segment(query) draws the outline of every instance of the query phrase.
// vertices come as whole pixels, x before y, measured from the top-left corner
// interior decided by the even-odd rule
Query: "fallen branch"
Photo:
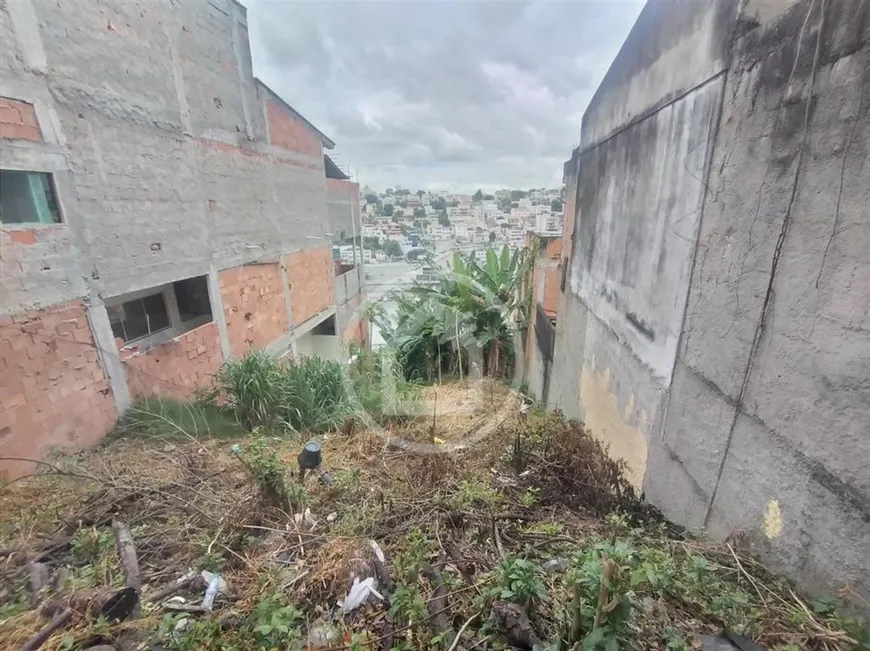
[[[191,614],[205,614],[211,612],[202,606],[185,604],[171,603],[165,603],[161,607],[171,611],[181,612]]]
[[[471,623],[473,621],[480,615],[480,613],[476,613],[469,618],[461,627],[457,633],[452,644],[446,651],[454,651],[457,647],[459,643],[461,637],[463,633]]]
[[[49,624],[47,625],[31,638],[21,647],[20,651],[34,651],[42,646],[54,632],[66,625],[72,617],[74,612],[71,608],[67,608],[53,618]]]
[[[177,579],[162,586],[144,598],[144,601],[151,603],[161,601],[167,597],[191,585],[200,575],[195,572],[188,572]]]
[[[446,634],[452,631],[448,616],[444,613],[447,609],[447,591],[444,585],[440,571],[428,563],[423,565],[422,570],[432,585],[433,587],[433,595],[428,604],[432,628],[436,634]]]
[[[136,591],[137,598],[141,590],[141,579],[138,564],[138,560],[135,545],[129,527],[119,520],[113,518],[112,525],[112,530],[115,537],[120,563],[126,578],[126,586]],[[133,618],[138,618],[140,613],[140,608],[138,602],[131,614]]]

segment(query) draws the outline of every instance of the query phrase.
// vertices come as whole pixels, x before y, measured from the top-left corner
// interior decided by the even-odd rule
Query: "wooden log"
[[[126,580],[126,586],[135,590],[138,597],[141,590],[141,581],[136,550],[132,535],[128,526],[119,520],[113,518],[112,525],[112,530],[115,537],[117,550],[119,557],[121,566],[125,574]],[[132,618],[138,618],[140,614],[140,606],[137,604],[131,614]]]

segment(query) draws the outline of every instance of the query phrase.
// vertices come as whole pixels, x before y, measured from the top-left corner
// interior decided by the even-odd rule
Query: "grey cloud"
[[[559,183],[562,164],[579,138],[579,117],[643,5],[638,2],[301,2],[247,1],[255,73],[336,141],[339,162],[357,169],[360,181],[381,189],[391,185],[469,190],[479,187],[525,187]]]

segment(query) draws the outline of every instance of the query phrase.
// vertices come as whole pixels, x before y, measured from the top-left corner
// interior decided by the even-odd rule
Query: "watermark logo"
[[[356,307],[348,322],[371,317],[371,340],[378,334],[384,343],[374,348],[371,355],[353,356],[345,366],[346,385],[359,417],[368,429],[380,435],[390,448],[425,454],[436,454],[457,451],[480,443],[520,409],[523,400],[513,388],[521,385],[524,361],[521,329],[515,318],[516,312],[487,287],[468,275],[449,270],[439,270],[436,277],[422,283],[413,269],[395,277],[389,288]],[[357,388],[354,364],[362,364],[365,356],[370,364],[372,356],[380,367],[379,386],[374,393],[380,396],[379,412],[371,414]],[[410,371],[429,385],[422,391],[409,391],[402,359],[412,362]],[[414,431],[413,438],[397,433],[404,428],[384,426],[401,421],[415,424],[404,431]],[[454,290],[450,295],[442,291],[445,287]],[[424,377],[420,377],[422,369],[428,369]]]

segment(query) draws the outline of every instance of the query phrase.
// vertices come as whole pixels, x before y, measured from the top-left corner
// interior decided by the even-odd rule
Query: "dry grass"
[[[88,565],[74,548],[81,531],[105,531],[113,516],[124,520],[134,532],[145,595],[192,569],[219,569],[231,591],[219,599],[215,613],[202,619],[218,622],[238,613],[237,621],[220,635],[236,648],[254,648],[251,619],[265,596],[278,594],[304,611],[308,622],[325,619],[356,577],[372,576],[377,566],[370,542],[376,540],[385,553],[393,582],[418,591],[426,604],[433,600],[433,584],[423,573],[406,582],[408,567],[429,563],[440,567],[449,606],[448,619],[453,632],[475,614],[483,615],[465,629],[464,648],[489,635],[495,642],[499,634],[484,627],[503,552],[537,562],[587,553],[596,545],[624,539],[635,552],[634,564],[661,557],[676,568],[671,587],[658,593],[632,588],[637,607],[626,635],[645,648],[663,648],[672,643],[670,630],[678,631],[691,647],[696,633],[714,633],[747,617],[749,633],[767,647],[792,643],[803,649],[850,649],[849,637],[832,617],[804,611],[798,598],[758,563],[728,548],[673,534],[638,504],[590,437],[549,417],[520,418],[517,398],[500,385],[428,387],[421,402],[436,409],[435,437],[445,442],[432,445],[431,420],[412,418],[388,431],[333,432],[323,436],[323,466],[334,480],[328,486],[309,476],[303,502],[317,521],[313,529],[295,524],[293,515],[267,503],[228,440],[119,440],[89,455],[56,462],[55,472],[17,482],[0,491],[0,549],[0,604],[5,604],[0,639],[16,648],[46,623],[30,601],[14,608],[15,599],[31,599],[24,587],[25,563],[41,555],[55,576],[66,566],[71,575],[57,592],[68,595],[86,583]],[[384,605],[373,603],[345,619],[331,622],[340,635],[333,648],[350,648],[351,639],[374,640],[392,632],[394,641],[425,649],[434,633],[425,621],[404,629],[401,615],[390,626]],[[166,610],[159,604],[145,603],[142,619],[95,630],[93,619],[80,614],[69,628],[53,636],[43,649],[60,649],[65,638],[116,641],[121,631],[138,627],[155,639]],[[566,609],[572,598],[569,574],[542,574],[548,597],[537,609],[533,622],[543,636],[555,641],[562,634]],[[709,595],[684,588],[685,566],[698,556],[707,559],[716,582],[748,603],[712,615]],[[297,440],[273,439],[269,446],[286,463],[290,485],[300,445]],[[109,585],[124,583],[116,562],[106,562]],[[202,594],[202,585],[182,593],[195,604]],[[617,508],[624,514],[604,521],[600,515]],[[481,430],[488,432],[482,442],[469,444]],[[184,649],[208,646],[196,638]],[[422,444],[396,447],[395,440]]]

